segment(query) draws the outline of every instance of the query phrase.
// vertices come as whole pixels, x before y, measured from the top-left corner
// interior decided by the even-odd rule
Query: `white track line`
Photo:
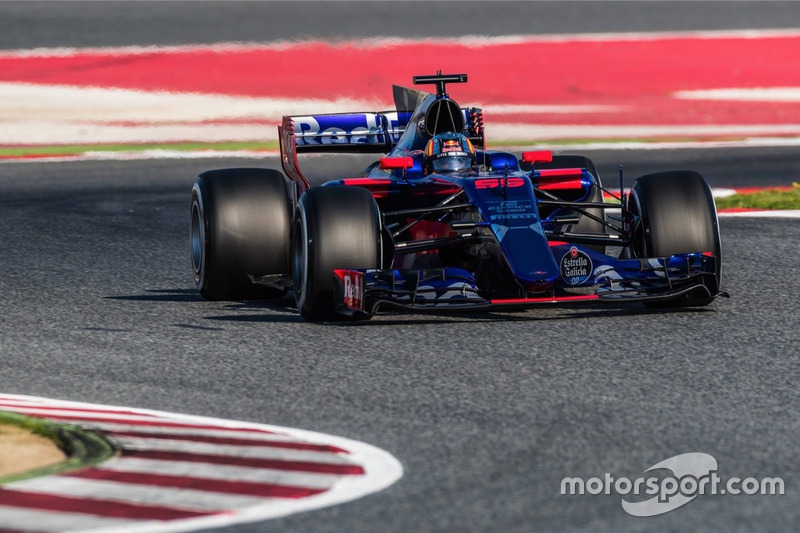
[[[118,121],[146,121],[154,124],[181,121],[199,122],[213,120],[258,119],[279,119],[285,114],[332,113],[350,109],[356,111],[382,107],[380,103],[367,100],[343,99],[281,98],[252,97],[183,92],[153,91],[77,86],[50,85],[16,82],[0,82],[0,119],[10,122],[15,121],[30,122],[40,119],[55,121],[78,121],[86,123],[96,121],[111,123]]]
[[[732,101],[763,102],[778,102],[793,103],[800,102],[800,87],[768,87],[764,88],[734,88],[684,91],[680,91],[673,94],[674,98],[697,100]]]

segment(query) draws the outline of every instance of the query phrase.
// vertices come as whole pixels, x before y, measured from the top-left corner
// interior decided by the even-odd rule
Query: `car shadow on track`
[[[303,322],[303,320],[297,312],[293,297],[285,298],[278,300],[250,300],[235,302],[230,302],[224,306],[225,311],[240,312],[249,312],[246,314],[231,314],[202,317],[207,320],[235,322],[266,323],[280,323]]]
[[[109,300],[137,302],[172,303],[199,303],[215,305],[221,305],[225,311],[239,312],[250,310],[251,314],[231,314],[202,317],[208,320],[238,322],[303,322],[302,318],[297,313],[293,297],[287,297],[277,300],[251,300],[220,302],[207,302],[196,289],[146,289],[143,294],[105,296],[104,299]],[[196,329],[220,329],[196,325],[176,324],[181,327],[190,327]]]
[[[204,301],[196,289],[150,289],[145,291],[146,294],[134,295],[106,296],[104,299],[115,300],[138,301],[167,302],[199,302]]]
[[[713,308],[663,308],[659,309],[645,308],[641,304],[631,303],[627,304],[605,305],[601,308],[591,309],[572,309],[565,307],[554,307],[543,309],[491,312],[442,312],[418,314],[413,313],[391,312],[378,315],[371,320],[351,320],[347,319],[317,323],[316,325],[342,327],[371,327],[409,325],[451,324],[489,322],[534,322],[567,320],[656,316],[664,316],[674,314],[702,314],[715,312]],[[208,320],[236,322],[265,323],[278,323],[305,322],[297,312],[293,298],[280,300],[262,301],[247,301],[226,305],[224,309],[234,311],[253,311],[262,310],[263,313],[234,314],[203,317]]]
[[[318,325],[342,327],[364,327],[492,322],[534,322],[625,317],[714,312],[714,308],[646,308],[637,303],[620,303],[580,309],[561,306],[520,310],[469,312],[429,312],[420,314],[391,311],[378,315],[372,320],[347,320],[323,322]],[[274,300],[252,300],[221,302],[225,311],[231,313],[202,317],[208,321],[239,323],[299,323],[304,321],[297,312],[293,296],[290,292],[285,298]],[[105,299],[144,302],[205,302],[196,289],[151,289],[140,295],[108,296]],[[204,326],[180,324],[179,326],[200,329],[217,329]]]
[[[406,314],[399,313],[395,314],[398,318],[392,318],[392,314],[386,314],[372,320],[327,322],[327,325],[343,327],[355,327],[441,324],[460,323],[497,322],[535,322],[601,318],[612,318],[693,313],[709,313],[715,310],[706,308],[647,309],[638,304],[628,304],[611,307],[605,305],[602,310],[595,310],[556,308],[516,311],[464,313]],[[559,314],[552,314],[557,310]]]

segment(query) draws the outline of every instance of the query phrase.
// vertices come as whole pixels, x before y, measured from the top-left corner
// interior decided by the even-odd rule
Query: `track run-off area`
[[[0,490],[0,531],[39,532],[74,530],[125,533],[186,531],[268,519],[340,503],[386,488],[402,475],[402,467],[392,456],[369,445],[332,436],[286,428],[153,411],[13,395],[0,395],[0,410],[82,427],[106,436],[117,449],[116,456],[96,466],[4,484]]]
[[[0,531],[144,530],[146,525],[127,522],[138,506],[153,532],[215,528],[220,531],[585,531],[786,530],[798,521],[800,469],[796,464],[800,341],[797,324],[800,228],[794,218],[725,216],[720,219],[724,254],[723,286],[733,297],[700,309],[658,311],[634,305],[553,308],[471,315],[385,315],[361,324],[307,324],[298,317],[291,296],[274,302],[204,302],[193,287],[188,255],[188,195],[199,171],[237,166],[281,167],[274,151],[277,121],[285,114],[389,109],[392,84],[409,86],[415,74],[467,72],[470,83],[449,87],[458,103],[484,107],[489,148],[533,146],[590,156],[611,190],[623,163],[625,187],[642,173],[681,168],[699,170],[716,189],[785,186],[800,180],[800,75],[795,67],[800,29],[626,31],[433,38],[364,37],[244,42],[226,40],[154,46],[148,35],[133,45],[35,46],[0,50],[0,158],[0,244],[0,350],[5,366],[0,378],[0,407],[37,415],[35,403],[72,411],[66,420],[91,426],[132,448],[106,464],[52,482],[43,477],[0,490]],[[703,496],[681,509],[658,517],[636,518],[623,512],[619,495],[561,496],[560,481],[567,476],[636,476],[663,459],[687,452],[711,453],[724,476],[782,476],[787,488],[785,496]],[[368,476],[297,472],[292,484],[264,464],[275,448],[296,455],[319,453],[337,464],[368,456],[384,460],[363,488],[357,484]],[[300,161],[314,182],[359,172],[370,160],[353,156],[331,160],[315,156]],[[247,481],[306,489],[301,498],[271,495],[247,496]],[[82,147],[49,160],[17,160],[41,146]],[[241,438],[256,440],[271,452],[234,460],[225,447],[247,447]],[[181,437],[140,422],[152,419],[185,426]],[[265,144],[242,152],[213,152],[225,142]],[[60,526],[70,497],[84,522]],[[174,452],[196,455],[182,466],[159,463]],[[203,151],[179,152],[172,147],[181,142],[206,143]],[[100,409],[100,418],[128,417],[115,425],[84,418]],[[130,147],[117,155],[92,151],[111,145]],[[138,143],[156,143],[159,150],[136,153]],[[322,501],[310,513],[297,501]],[[179,479],[200,479],[192,488]]]
[[[798,138],[800,129],[800,75],[794,65],[796,51],[800,46],[800,30],[763,31],[479,37],[440,39],[368,39],[330,43],[322,41],[181,46],[0,51],[0,144],[11,145],[203,141],[275,141],[275,123],[284,114],[319,113],[392,108],[391,84],[410,85],[413,75],[443,70],[469,73],[470,82],[450,89],[450,94],[464,105],[484,107],[488,143],[607,140],[740,140],[755,138]]]

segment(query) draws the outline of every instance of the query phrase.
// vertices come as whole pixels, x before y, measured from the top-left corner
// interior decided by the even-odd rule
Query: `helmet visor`
[[[458,155],[451,153],[442,154],[431,161],[431,166],[434,172],[450,172],[463,170],[471,168],[473,165],[473,158],[468,154],[464,152],[459,152]]]

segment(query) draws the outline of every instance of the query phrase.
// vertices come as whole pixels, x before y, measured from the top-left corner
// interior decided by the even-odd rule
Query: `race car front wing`
[[[646,259],[622,259],[598,266],[580,287],[561,282],[552,291],[522,294],[514,297],[493,297],[480,287],[475,277],[467,271],[452,267],[416,270],[334,270],[333,285],[337,312],[347,315],[363,314],[372,315],[382,307],[393,307],[415,312],[436,311],[476,310],[496,308],[523,308],[547,305],[563,305],[598,302],[669,301],[688,294],[703,298],[727,295],[718,291],[717,258],[707,252]]]

